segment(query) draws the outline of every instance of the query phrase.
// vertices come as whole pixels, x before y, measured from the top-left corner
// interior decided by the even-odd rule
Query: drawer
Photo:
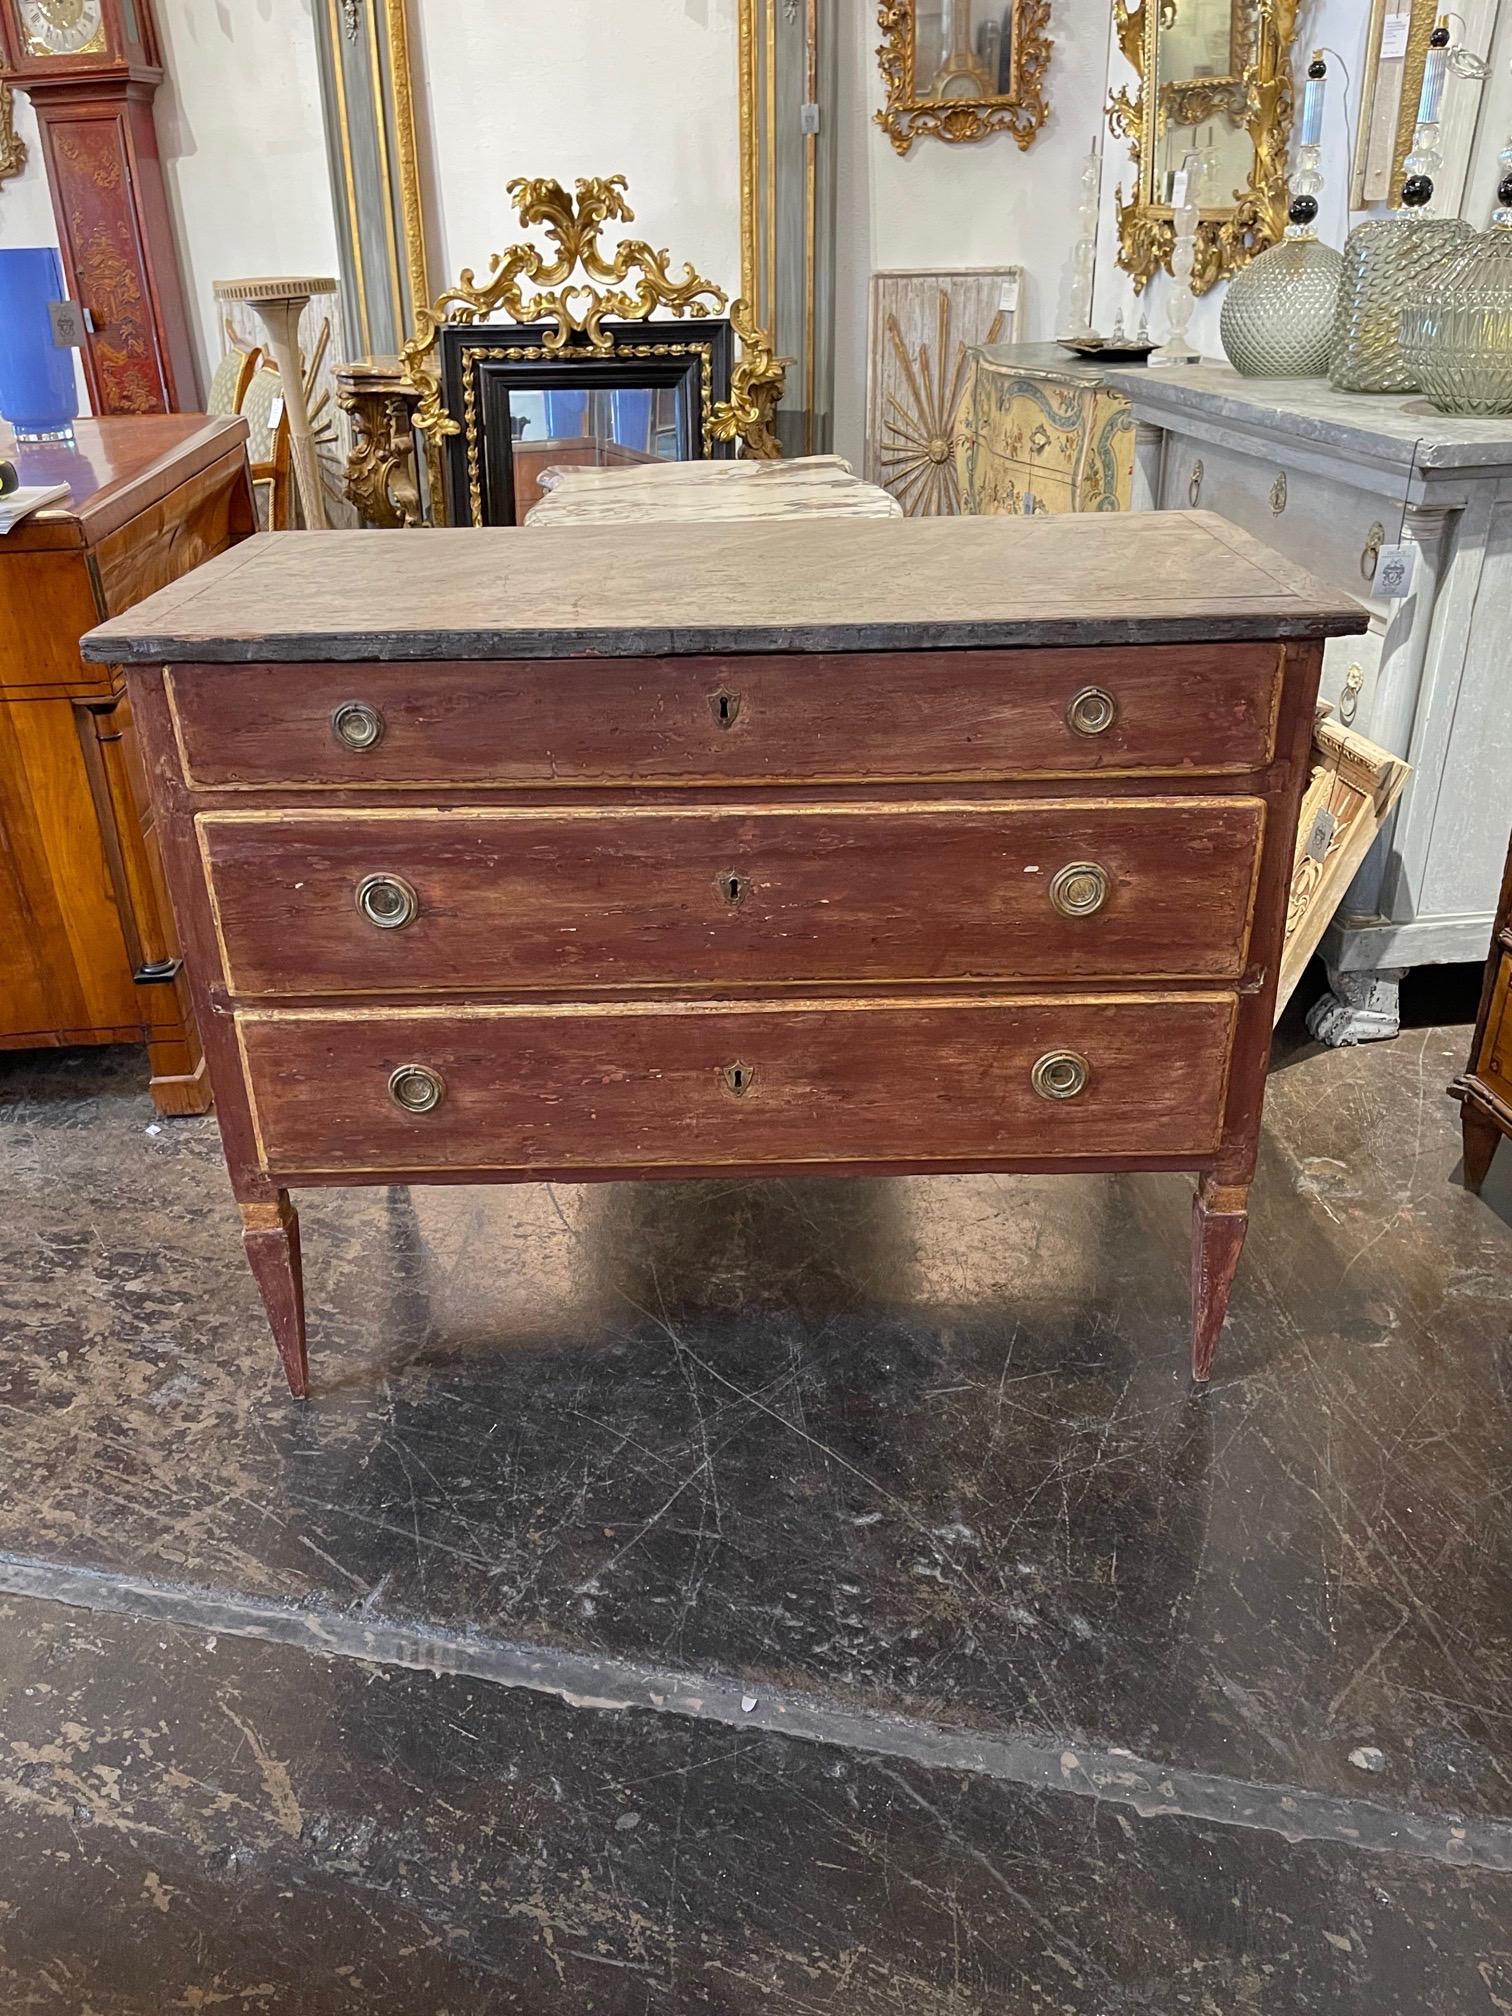
[[[1237,996],[1212,995],[725,1004],[653,1003],[457,1009],[243,1011],[237,1019],[264,1166],[282,1178],[342,1173],[695,1169],[747,1165],[969,1163],[1090,1157],[1198,1158],[1216,1147]],[[1035,1090],[1041,1059],[1081,1059],[1060,1067],[1062,1098]],[[431,1111],[406,1110],[393,1088],[415,1101],[436,1093]]]
[[[198,825],[212,881],[229,986],[239,996],[528,988],[679,987],[981,979],[1238,978],[1243,971],[1266,805],[1257,799],[1191,797],[988,805],[518,809],[251,811],[201,814]]]
[[[1164,460],[1162,508],[1214,511],[1315,575],[1368,605],[1373,601],[1376,556],[1401,520],[1401,504],[1371,490],[1306,470],[1291,469],[1261,452],[1250,454],[1192,436],[1169,435]],[[1375,605],[1385,622],[1399,605],[1386,602]]]
[[[601,661],[174,667],[166,674],[188,779],[195,787],[571,787],[935,779],[980,781],[1018,776],[1253,771],[1271,760],[1282,647],[1261,643],[1116,650],[1045,650]]]

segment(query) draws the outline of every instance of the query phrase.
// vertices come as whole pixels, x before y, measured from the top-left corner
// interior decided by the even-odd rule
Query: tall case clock
[[[191,410],[198,404],[182,279],[165,193],[151,102],[163,73],[151,0],[0,0],[0,28],[6,79],[27,92],[35,109],[70,293],[87,310],[92,326],[83,355],[92,403],[101,415]]]

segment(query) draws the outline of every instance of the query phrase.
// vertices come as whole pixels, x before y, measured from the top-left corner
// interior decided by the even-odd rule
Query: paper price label
[[[1403,12],[1388,15],[1382,23],[1379,56],[1381,61],[1395,61],[1404,59],[1408,46],[1411,14]]]
[[[1404,599],[1412,593],[1418,548],[1410,543],[1383,546],[1380,551],[1373,583],[1376,594],[1385,599]]]
[[[73,300],[63,299],[48,303],[54,346],[62,348],[76,348],[84,346],[86,333],[85,317],[80,304]]]

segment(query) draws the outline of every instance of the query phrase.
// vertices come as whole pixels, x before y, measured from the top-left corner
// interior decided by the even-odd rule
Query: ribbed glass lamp
[[[1290,179],[1289,227],[1281,241],[1256,257],[1231,281],[1221,310],[1220,335],[1229,362],[1243,375],[1255,377],[1317,377],[1327,373],[1343,262],[1340,252],[1321,243],[1315,229],[1323,180],[1320,167],[1322,121],[1326,67],[1321,51],[1315,52],[1307,73],[1297,167]]]
[[[1460,250],[1475,235],[1467,221],[1431,215],[1435,176],[1442,167],[1440,112],[1449,57],[1450,36],[1447,17],[1441,17],[1430,39],[1412,152],[1407,156],[1400,209],[1357,226],[1346,243],[1329,374],[1336,389],[1394,394],[1418,389],[1419,381],[1402,348],[1402,309],[1417,284]]]

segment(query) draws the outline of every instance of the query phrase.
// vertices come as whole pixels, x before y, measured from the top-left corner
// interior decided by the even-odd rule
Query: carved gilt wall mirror
[[[1278,239],[1285,230],[1287,149],[1293,114],[1291,55],[1300,0],[1115,0],[1115,22],[1123,54],[1139,75],[1136,88],[1113,92],[1108,109],[1114,129],[1130,141],[1136,181],[1131,198],[1118,197],[1119,261],[1141,292],[1158,269],[1169,271],[1173,245],[1176,180],[1191,157],[1197,177],[1201,217],[1192,289],[1200,295]]]
[[[1051,0],[881,0],[878,17],[883,39],[877,54],[887,90],[885,107],[875,115],[900,154],[907,154],[916,136],[929,135],[953,142],[975,141],[997,131],[1011,132],[1021,148],[1028,148],[1047,116],[1044,77],[1053,45],[1048,36]]]

